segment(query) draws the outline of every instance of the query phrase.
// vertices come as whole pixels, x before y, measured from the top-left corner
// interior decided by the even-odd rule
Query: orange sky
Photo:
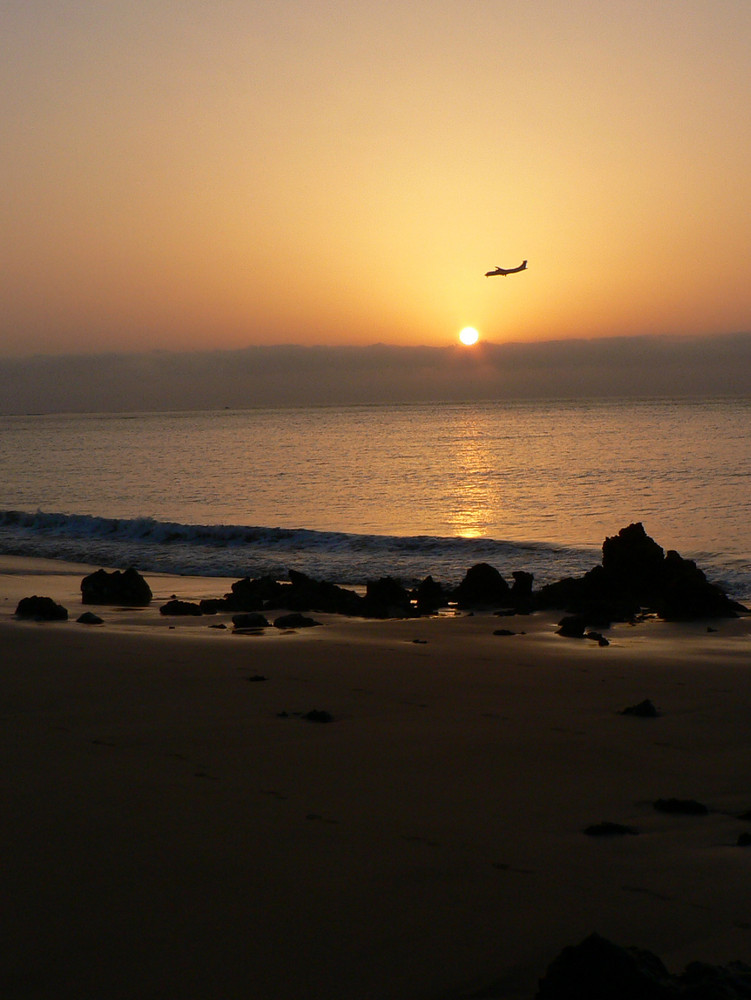
[[[72,3],[12,0],[0,11],[0,141],[3,166],[0,355],[113,350],[231,348],[254,344],[448,344],[468,323],[495,342],[658,333],[717,333],[751,328],[751,59],[751,4],[746,0],[430,0],[361,2],[204,0],[82,0]],[[482,276],[493,265],[513,266],[528,257],[529,270],[507,279]]]

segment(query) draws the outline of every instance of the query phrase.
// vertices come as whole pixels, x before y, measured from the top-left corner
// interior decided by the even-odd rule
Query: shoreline
[[[92,567],[0,556],[0,642],[5,651],[3,740],[11,765],[2,776],[11,824],[5,851],[12,914],[4,995],[11,1000],[192,997],[357,1000],[459,1000],[485,989],[487,997],[530,1000],[550,960],[592,932],[655,951],[673,972],[695,958],[712,962],[751,961],[751,850],[736,846],[737,835],[751,827],[736,817],[751,808],[747,761],[751,682],[751,618],[681,624],[651,621],[609,629],[610,647],[556,635],[554,612],[502,618],[482,613],[381,621],[315,614],[324,627],[244,636],[207,627],[217,619],[166,619],[157,610],[163,598],[217,596],[223,580],[146,574],[155,596],[149,611],[97,607],[105,625],[79,626],[80,580]],[[37,591],[66,605],[71,620],[57,624],[14,621],[15,601]],[[662,815],[652,807],[655,799],[671,796],[701,800],[711,811],[704,817]],[[630,825],[639,835],[594,839],[581,831],[603,820]],[[629,718],[619,713],[648,697],[663,713],[656,719]],[[331,712],[332,724],[318,725],[303,718],[311,710]],[[518,634],[493,635],[502,626]]]

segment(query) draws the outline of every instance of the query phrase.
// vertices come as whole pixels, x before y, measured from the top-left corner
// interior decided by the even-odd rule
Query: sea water
[[[741,600],[751,598],[751,401],[744,399],[672,399],[346,406],[156,413],[0,416],[0,551],[155,571],[222,576],[285,575],[290,568],[351,586],[388,574],[410,583],[430,573],[441,582],[456,583],[474,562],[489,561],[508,577],[515,570],[533,571],[537,585],[584,571],[599,561],[602,540],[635,520],[661,545],[696,560],[710,578]]]

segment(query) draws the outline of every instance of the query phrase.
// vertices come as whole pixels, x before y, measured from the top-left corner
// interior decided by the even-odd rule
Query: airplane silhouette
[[[499,267],[492,271],[486,272],[485,276],[505,276],[509,274],[517,273],[527,268],[527,260],[524,260],[521,265],[515,268],[507,269]]]

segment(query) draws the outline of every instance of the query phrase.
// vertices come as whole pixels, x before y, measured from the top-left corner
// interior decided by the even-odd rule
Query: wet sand
[[[654,621],[609,630],[610,647],[555,636],[555,614],[507,618],[483,615],[377,622],[317,615],[321,628],[245,636],[214,628],[229,617],[163,618],[157,608],[169,598],[220,597],[230,582],[146,574],[156,598],[148,611],[96,607],[104,626],[79,625],[81,567],[3,557],[0,561],[0,642],[2,657],[3,893],[9,918],[0,992],[5,1000],[220,998],[224,1000],[444,1000],[474,995],[531,999],[542,971],[561,948],[594,932],[657,952],[674,972],[691,959],[751,961],[751,850],[735,843],[751,824],[736,818],[751,808],[751,619],[677,626]],[[62,623],[16,622],[12,614],[21,596],[50,595],[68,607],[72,620]],[[667,797],[698,799],[710,808],[707,817],[658,813],[652,802]],[[632,826],[639,834],[595,839],[581,831],[603,820]],[[623,716],[620,710],[649,697],[663,713],[655,720]],[[328,724],[305,720],[311,709],[331,713]]]

